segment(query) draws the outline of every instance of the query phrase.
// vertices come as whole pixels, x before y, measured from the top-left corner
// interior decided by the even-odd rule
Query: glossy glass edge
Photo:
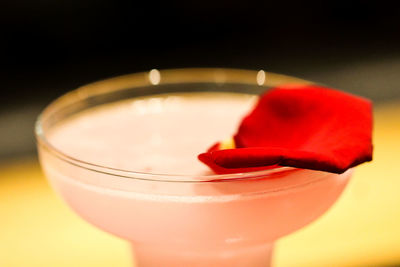
[[[188,68],[186,69],[177,69],[157,70],[162,79],[159,83],[155,84],[149,79],[151,71],[124,75],[111,78],[96,82],[80,87],[61,96],[53,101],[41,112],[36,121],[34,130],[38,148],[40,146],[58,158],[68,163],[88,170],[118,177],[152,181],[175,182],[220,182],[237,180],[265,178],[274,174],[296,169],[289,167],[283,167],[272,169],[242,173],[226,174],[204,175],[190,175],[149,173],[118,169],[87,162],[68,156],[48,142],[42,128],[42,120],[43,116],[59,106],[75,102],[79,99],[102,94],[108,92],[116,91],[124,86],[150,86],[159,84],[176,83],[202,82],[215,83],[238,83],[258,85],[262,86],[257,79],[261,71],[265,77],[268,77],[268,86],[276,86],[285,83],[295,83],[310,84],[312,82],[284,75],[266,72],[262,70],[224,69],[218,68]]]

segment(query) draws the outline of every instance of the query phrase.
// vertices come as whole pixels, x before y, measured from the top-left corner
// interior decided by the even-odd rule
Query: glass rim
[[[45,108],[39,115],[35,123],[35,136],[38,146],[41,146],[49,152],[64,162],[92,171],[104,174],[126,178],[151,181],[174,182],[219,182],[237,180],[258,179],[275,174],[294,170],[298,171],[303,169],[288,167],[280,167],[272,169],[254,171],[228,174],[193,175],[183,174],[170,174],[143,172],[115,168],[96,164],[92,162],[85,161],[68,155],[53,145],[47,140],[42,125],[44,115],[51,113],[53,109],[57,110],[60,106],[64,106],[84,99],[90,96],[95,96],[120,90],[127,87],[152,86],[156,86],[160,84],[183,83],[231,83],[257,85],[263,86],[268,77],[268,86],[275,86],[286,83],[296,83],[309,84],[313,82],[280,74],[273,73],[262,70],[254,70],[223,68],[183,68],[181,69],[172,69],[158,70],[154,69],[148,72],[141,72],[113,77],[88,84],[77,88],[62,95],[51,102]],[[152,73],[158,75],[158,82],[152,81],[151,78]],[[264,81],[261,85],[259,76],[263,76]],[[325,173],[327,172],[315,171]]]

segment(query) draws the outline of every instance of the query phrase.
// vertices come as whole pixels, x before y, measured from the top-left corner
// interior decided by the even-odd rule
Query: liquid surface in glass
[[[141,99],[127,100],[90,109],[75,116],[63,122],[52,130],[48,138],[54,146],[68,155],[81,160],[103,166],[132,171],[168,174],[187,174],[192,175],[209,173],[208,168],[196,159],[198,154],[206,151],[212,144],[230,137],[234,134],[243,116],[250,111],[257,98],[251,95],[228,93],[188,93],[183,94],[146,97]]]

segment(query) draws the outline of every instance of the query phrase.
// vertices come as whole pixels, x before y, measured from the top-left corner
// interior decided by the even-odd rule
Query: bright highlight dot
[[[265,76],[265,71],[261,70],[259,71],[258,72],[256,78],[257,84],[261,86],[262,85],[265,83],[266,75]]]
[[[149,80],[151,84],[156,85],[160,83],[161,77],[159,70],[155,69],[152,69],[149,73]]]

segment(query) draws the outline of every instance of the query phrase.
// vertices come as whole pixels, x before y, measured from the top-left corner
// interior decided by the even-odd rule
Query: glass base
[[[273,244],[266,244],[258,246],[236,248],[232,249],[230,248],[203,250],[190,250],[186,247],[172,248],[167,245],[163,248],[155,246],[138,244],[132,243],[132,249],[134,257],[134,266],[139,267],[160,267],[158,266],[169,267],[189,266],[198,267],[250,267],[266,267],[271,266],[271,260],[272,256]]]

